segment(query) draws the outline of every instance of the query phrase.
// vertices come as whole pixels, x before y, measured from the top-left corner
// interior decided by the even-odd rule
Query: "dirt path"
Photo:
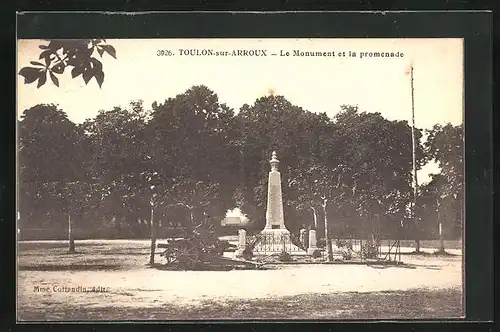
[[[461,287],[461,266],[459,257],[445,259],[433,258],[406,258],[404,267],[380,267],[357,265],[297,265],[283,266],[274,270],[196,271],[161,271],[150,268],[146,268],[127,271],[19,271],[19,308],[29,307],[34,304],[53,305],[63,305],[67,303],[89,307],[105,307],[119,304],[124,307],[153,307],[161,303],[174,303],[195,304],[207,299],[224,301],[235,299],[253,299],[288,296],[310,293],[325,294],[335,292],[369,292],[399,290],[408,290],[418,288],[440,288]],[[98,292],[82,293],[77,290],[66,292],[58,288],[65,287],[102,287],[106,292]],[[47,286],[51,289],[47,292],[36,292],[34,286]]]
[[[459,251],[450,249],[456,256],[444,257],[403,255],[402,259],[405,264],[401,266],[333,265],[282,265],[266,270],[194,271],[168,271],[145,267],[149,254],[148,241],[82,241],[78,243],[78,254],[68,255],[64,242],[53,242],[21,243],[18,263],[21,268],[18,272],[18,308],[22,318],[23,312],[30,317],[41,317],[59,320],[76,315],[74,311],[86,317],[106,312],[117,317],[132,317],[136,314],[148,318],[150,314],[159,308],[170,308],[170,314],[181,317],[186,310],[201,317],[215,306],[221,309],[221,316],[234,305],[243,311],[250,306],[262,308],[254,312],[257,317],[267,311],[263,309],[267,302],[271,306],[282,305],[284,309],[293,302],[301,303],[307,299],[314,302],[315,297],[326,296],[335,308],[339,294],[364,294],[368,297],[392,292],[395,299],[399,293],[434,294],[421,296],[424,303],[427,296],[438,296],[439,292],[460,292],[462,281],[461,255]],[[97,286],[97,292],[82,292],[83,288],[90,289]],[[323,315],[336,315],[329,308]],[[57,271],[49,271],[46,267],[56,268]],[[120,315],[130,310],[130,316]],[[460,307],[460,303],[454,303],[454,308]],[[407,302],[415,302],[410,298],[406,297]],[[365,313],[374,308],[363,309]],[[243,313],[233,313],[240,317]],[[276,309],[274,314],[281,312]]]

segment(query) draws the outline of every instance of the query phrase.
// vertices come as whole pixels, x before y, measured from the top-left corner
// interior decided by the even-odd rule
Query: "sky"
[[[154,101],[161,102],[184,92],[194,85],[205,85],[218,94],[220,102],[225,103],[236,111],[244,104],[253,104],[255,100],[272,92],[276,95],[282,95],[292,103],[312,112],[324,112],[333,117],[343,104],[358,105],[361,111],[379,112],[389,120],[407,120],[411,123],[412,102],[409,69],[411,64],[414,69],[414,105],[416,126],[423,129],[430,128],[435,124],[461,124],[463,117],[463,39],[436,39],[171,39],[113,39],[105,41],[116,49],[117,59],[105,54],[102,60],[105,79],[101,89],[94,79],[86,86],[81,77],[72,80],[68,71],[59,77],[60,84],[59,88],[49,82],[37,90],[36,84],[24,84],[23,78],[18,75],[18,117],[26,109],[41,103],[54,103],[67,113],[70,120],[77,123],[93,117],[101,110],[110,110],[116,106],[127,106],[130,101],[142,99],[148,108]],[[48,43],[40,40],[19,40],[18,45],[18,70],[37,59],[40,52],[39,45]],[[185,56],[180,54],[180,49],[224,51],[241,50],[265,50],[269,56]],[[295,49],[304,52],[318,51],[334,52],[335,56],[320,57],[292,56]],[[360,52],[403,52],[403,57],[359,57]],[[421,171],[423,183],[428,179],[428,174],[437,170],[432,164]],[[157,56],[159,50],[172,52],[173,56]],[[357,52],[355,57],[348,56],[349,52]],[[291,56],[279,56],[288,52]],[[344,51],[347,56],[340,56]]]

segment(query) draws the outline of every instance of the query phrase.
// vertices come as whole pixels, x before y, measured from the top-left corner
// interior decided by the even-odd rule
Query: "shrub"
[[[353,256],[352,249],[352,242],[347,240],[337,239],[336,241],[336,245],[340,250],[341,248],[340,252],[344,260],[351,260]]]
[[[336,246],[339,248],[351,249],[352,251],[352,242],[348,240],[337,239],[336,242]]]
[[[283,250],[283,251],[280,252],[278,259],[283,262],[288,262],[292,260],[292,259],[291,255],[287,252]]]
[[[372,259],[377,258],[379,253],[379,249],[376,242],[374,241],[366,241],[368,242],[363,242],[361,249],[361,253],[363,258]]]
[[[247,247],[247,248],[244,249],[242,253],[242,257],[247,260],[251,260],[253,257],[253,251],[252,249]]]
[[[353,256],[352,249],[343,249],[342,251],[341,249],[341,254],[344,260],[351,260]]]
[[[246,246],[242,253],[243,258],[249,260],[253,258],[254,254],[253,252],[255,248],[262,239],[262,236],[259,234],[253,234],[255,235],[246,236]]]
[[[324,238],[320,238],[322,239],[317,240],[317,247],[320,248],[325,248],[326,244],[326,242]]]
[[[321,255],[321,251],[317,249],[313,251],[312,256],[314,258],[319,258],[323,255]]]
[[[300,236],[296,234],[292,233],[290,233],[290,239],[292,243],[293,244],[299,248],[303,250],[307,250],[307,248],[300,240]]]

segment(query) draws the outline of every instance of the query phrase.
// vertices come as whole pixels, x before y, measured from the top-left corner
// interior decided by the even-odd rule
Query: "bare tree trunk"
[[[440,220],[439,225],[439,229],[440,245],[439,252],[444,253],[445,251],[444,240],[442,232],[442,224]]]
[[[317,224],[317,216],[316,209],[313,207],[311,207],[311,208],[313,212],[313,213],[314,229],[316,230],[318,225]]]
[[[415,236],[415,251],[416,253],[420,253],[420,227],[417,216],[416,215],[415,208],[416,210],[416,200],[414,200],[413,205],[412,218],[413,216],[413,224],[415,228],[414,232]]]
[[[69,248],[69,252],[71,253],[75,253],[75,246],[73,234],[72,227],[72,221],[70,213],[68,216],[68,234]]]
[[[151,231],[150,237],[151,235],[151,241],[150,258],[149,263],[150,265],[154,265],[155,261],[154,262],[156,243],[156,232],[154,220],[154,211],[152,206],[151,208],[151,217],[150,221]]]
[[[332,263],[333,259],[333,252],[331,240],[329,236],[328,224],[327,211],[327,198],[323,199],[323,206],[322,204],[324,216],[325,238],[325,242],[327,257],[327,261]]]
[[[442,229],[442,223],[440,217],[440,211],[439,200],[437,203],[437,211],[438,227],[439,237],[440,243],[439,252],[444,253],[445,251],[444,245],[444,241]]]

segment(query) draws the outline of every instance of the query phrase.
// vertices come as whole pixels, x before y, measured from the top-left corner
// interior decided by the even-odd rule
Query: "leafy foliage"
[[[284,262],[288,262],[292,261],[292,259],[291,254],[285,251],[281,251],[278,257],[279,261]]]
[[[239,207],[252,221],[248,235],[264,228],[270,151],[276,150],[279,157],[286,227],[295,235],[302,226],[317,229],[319,237],[327,224],[330,239],[349,235],[364,238],[389,236],[399,238],[403,230],[408,235],[417,234],[416,230],[401,226],[408,217],[408,207],[412,193],[411,127],[404,121],[390,121],[375,113],[361,112],[357,107],[343,106],[334,118],[309,112],[292,104],[282,96],[269,96],[257,99],[253,105],[243,105],[238,114],[219,101],[217,94],[204,86],[194,86],[183,93],[146,108],[141,101],[133,101],[127,106],[99,112],[96,116],[79,125],[72,123],[64,112],[55,105],[38,105],[25,111],[19,125],[20,207],[24,222],[37,227],[52,227],[66,222],[65,213],[75,214],[75,222],[90,229],[118,229],[120,234],[143,234],[153,210],[156,219],[166,226],[189,228],[204,220],[218,227],[228,208]],[[422,133],[417,131],[417,152],[418,168],[433,158],[443,169],[430,183],[419,188],[419,214],[422,218],[418,231],[434,235],[437,215],[446,219],[450,233],[457,234],[462,219],[463,185],[463,168],[461,127],[435,126],[428,134],[427,143],[421,144]],[[318,246],[324,246],[324,240],[319,239]]]
[[[295,233],[304,219],[310,216],[310,209],[301,191],[300,183],[296,180],[305,167],[310,167],[310,161],[320,153],[320,138],[323,134],[329,121],[328,117],[324,114],[314,114],[292,104],[282,96],[270,96],[259,98],[252,106],[244,104],[236,117],[239,130],[240,152],[239,164],[240,168],[240,186],[243,200],[242,209],[254,223],[255,229],[263,229],[265,221],[265,209],[267,190],[267,181],[266,176],[269,170],[269,158],[272,151],[276,150],[280,161],[285,220],[287,228]],[[304,223],[309,224],[310,220]]]
[[[66,69],[70,70],[72,79],[81,76],[86,85],[93,77],[101,88],[104,81],[104,75],[102,63],[96,56],[97,54],[101,59],[105,53],[116,59],[116,51],[114,47],[106,43],[104,39],[82,39],[80,40],[49,40],[47,45],[43,44],[39,46],[41,50],[38,61],[30,61],[31,66],[24,67],[20,70],[19,75],[23,76],[25,84],[29,84],[37,82],[37,88],[39,88],[47,82],[49,76],[53,84],[59,87],[59,80],[58,76],[64,73]]]
[[[255,248],[263,239],[262,235],[258,234],[253,234],[255,235],[247,235],[246,238],[246,244],[245,248],[242,253],[244,258],[249,260],[249,259],[253,258]]]
[[[19,123],[19,184],[20,208],[24,216],[23,220],[31,220],[43,225],[52,225],[60,220],[67,221],[67,213],[81,213],[87,206],[88,198],[88,186],[84,164],[87,157],[83,148],[83,132],[67,118],[66,114],[55,105],[47,105],[43,104],[25,110]]]
[[[368,259],[374,259],[378,257],[379,253],[379,248],[376,242],[371,240],[369,241],[365,241],[362,243],[361,250],[361,254],[363,258]]]
[[[317,249],[313,251],[312,256],[314,258],[320,258],[322,255],[320,250]]]
[[[345,240],[341,239],[337,239],[336,241],[336,245],[340,250],[340,252],[344,260],[351,260],[353,257],[353,251],[352,242],[350,241]]]
[[[294,233],[290,233],[290,240],[292,243],[294,245],[303,250],[307,250],[307,248],[302,242],[300,239],[299,235],[298,235]]]
[[[437,237],[438,227],[438,222],[442,221],[445,237],[454,238],[461,235],[464,211],[464,177],[463,150],[464,146],[463,133],[463,126],[453,126],[449,124],[444,126],[436,125],[428,132],[428,137],[425,147],[427,153],[430,159],[434,159],[439,165],[441,169],[440,174],[434,174],[431,181],[420,188],[419,199],[419,213],[424,219],[429,220],[423,227],[423,231],[433,237]]]
[[[356,107],[344,106],[336,118],[336,123],[340,131],[340,143],[346,150],[343,158],[345,166],[345,177],[349,179],[341,181],[347,184],[345,194],[346,204],[335,213],[339,219],[345,220],[343,228],[354,228],[358,227],[357,233],[364,236],[372,234],[378,235],[382,233],[393,235],[397,233],[400,224],[406,213],[406,207],[411,199],[412,181],[411,127],[404,121],[390,121],[385,119],[378,113],[370,113],[360,112]],[[417,145],[416,155],[419,168],[427,161],[421,143]],[[422,136],[421,131],[416,131],[416,138],[418,143]],[[350,220],[350,225],[345,223]],[[369,234],[363,231],[369,230]]]
[[[151,140],[150,151],[155,170],[173,179],[172,199],[177,202],[182,202],[193,208],[198,215],[206,213],[215,221],[223,217],[228,209],[234,206],[234,184],[238,179],[238,159],[236,130],[233,110],[218,102],[218,97],[215,93],[204,86],[196,86],[173,98],[168,99],[162,104],[154,103],[151,118],[148,124],[149,136]]]
[[[463,160],[464,154],[464,149],[463,126],[453,126],[449,124],[445,126],[436,125],[430,130],[428,132],[429,136],[425,146],[429,158],[435,159],[438,163],[441,169],[441,173],[445,178],[449,187],[447,190],[447,194],[460,194],[463,192],[464,176],[464,164]]]
[[[244,249],[242,253],[242,257],[247,260],[251,260],[253,258],[254,254],[253,250],[252,249],[247,247],[247,248]]]

